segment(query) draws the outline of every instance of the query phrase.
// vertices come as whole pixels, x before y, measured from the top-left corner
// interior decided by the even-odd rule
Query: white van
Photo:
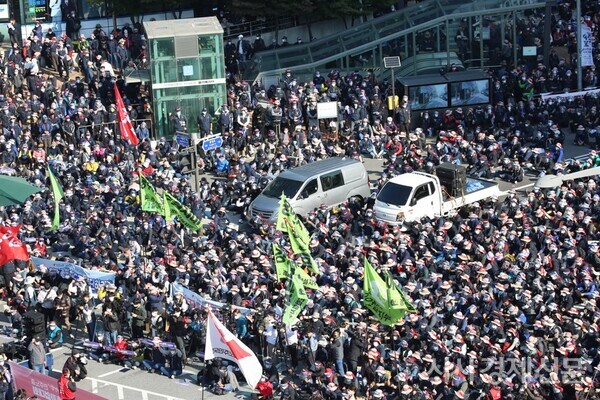
[[[255,215],[273,224],[277,218],[280,198],[283,192],[298,215],[306,215],[311,211],[323,205],[330,207],[340,204],[352,197],[357,197],[363,202],[371,195],[368,174],[363,164],[358,160],[336,157],[315,162],[296,168],[284,171],[277,176],[250,205],[248,216],[251,220]]]

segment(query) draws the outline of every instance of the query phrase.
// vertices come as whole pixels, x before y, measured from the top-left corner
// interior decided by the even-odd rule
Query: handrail
[[[245,36],[251,36],[260,33],[275,31],[277,27],[277,23],[272,20],[257,20],[235,24],[231,24],[223,26],[225,32],[224,36],[224,40],[236,38],[239,34],[243,34]],[[295,17],[284,17],[279,19],[279,30],[288,29],[297,26]]]
[[[443,15],[420,24],[392,33],[356,47],[341,51],[332,50],[335,54],[316,60],[312,56],[313,52],[309,52],[305,49],[304,53],[308,60],[304,63],[292,67],[296,70],[312,69],[353,54],[359,54],[394,39],[442,24],[457,17],[456,13],[448,13],[441,7]],[[292,66],[281,66],[281,55],[293,50],[300,51],[306,46],[317,46],[327,41],[338,40],[342,49],[344,45],[344,37],[348,31],[319,39],[310,43],[294,46],[290,49],[280,50],[271,50],[259,53],[257,62],[258,66],[263,58],[276,57],[279,68],[259,72],[253,82],[259,82],[265,77],[279,75]],[[546,3],[533,0],[523,0],[521,4],[514,4],[504,7],[498,2],[477,1],[475,6],[473,2],[461,5],[476,8],[471,11],[460,11],[460,18],[480,16],[484,13],[513,12],[544,7]],[[398,17],[397,13],[385,15],[376,24],[380,25],[382,21],[387,21]],[[419,3],[421,5],[441,5],[438,0]],[[486,8],[488,2],[492,6],[496,4],[496,8]],[[412,6],[409,11],[415,11]],[[457,10],[462,7],[457,5]]]

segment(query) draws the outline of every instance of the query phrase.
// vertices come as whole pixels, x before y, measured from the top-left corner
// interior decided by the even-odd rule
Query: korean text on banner
[[[277,244],[273,243],[272,248],[274,261],[276,269],[276,273],[279,280],[281,280],[289,278],[291,271],[290,260],[281,248]]]
[[[363,283],[363,303],[376,317],[383,324],[391,326],[396,324],[406,313],[406,309],[397,309],[391,308],[388,299],[388,286],[386,283],[365,258],[365,275]]]
[[[189,306],[194,309],[202,308],[206,306],[211,307],[214,309],[218,309],[222,308],[226,304],[219,302],[203,298],[201,295],[175,282],[172,283],[173,292],[181,292]],[[244,307],[238,307],[234,307],[239,310],[244,314],[248,314],[253,311],[249,309]]]
[[[581,28],[580,36],[581,48],[581,67],[594,66],[593,55],[593,36],[590,27],[582,23]]]
[[[304,287],[302,282],[299,278],[299,276],[295,274],[292,278],[291,286],[291,294],[289,299],[289,303],[286,308],[282,319],[283,323],[289,324],[293,324],[297,321],[297,317],[304,308],[308,302],[308,298]]]
[[[197,216],[193,214],[189,208],[185,206],[176,198],[169,193],[163,192],[164,196],[164,200],[163,203],[165,211],[165,217],[167,220],[172,216],[176,216],[181,223],[186,227],[193,231],[197,231],[202,228],[202,224],[200,220]]]
[[[57,382],[57,379],[45,375],[13,362],[9,362],[9,364],[16,388],[26,390],[27,394],[33,396],[40,400],[59,400],[60,398]],[[76,390],[77,400],[106,400],[105,398],[79,388]]]
[[[95,294],[100,286],[114,283],[115,279],[115,272],[106,272],[95,270],[86,269],[73,263],[45,259],[36,257],[31,257],[32,260],[37,270],[42,265],[46,266],[49,271],[55,270],[62,277],[70,276],[74,278],[84,277],[92,289]]]
[[[308,248],[310,240],[310,234],[302,222],[295,213],[291,205],[283,193],[280,200],[278,217],[276,225],[276,229],[291,235],[295,233],[295,236],[303,247]]]

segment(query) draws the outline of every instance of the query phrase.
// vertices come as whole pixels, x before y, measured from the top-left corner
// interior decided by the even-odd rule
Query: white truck
[[[392,225],[401,225],[407,222],[417,221],[424,217],[433,217],[447,215],[451,210],[456,210],[463,206],[494,196],[498,196],[500,192],[497,183],[483,179],[466,177],[462,182],[454,184],[461,186],[453,188],[455,193],[462,194],[450,197],[448,188],[442,185],[438,176],[421,172],[413,172],[400,175],[389,180],[382,188],[377,195],[374,207],[374,214],[376,219]]]

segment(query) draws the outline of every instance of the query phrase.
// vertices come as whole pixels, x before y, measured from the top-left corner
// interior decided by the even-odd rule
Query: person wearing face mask
[[[181,107],[176,107],[176,114],[169,113],[172,130],[173,134],[185,133],[187,130],[187,119],[182,113]]]
[[[69,369],[70,375],[74,381],[78,381],[82,380],[86,378],[88,373],[85,365],[87,361],[77,349],[74,349],[71,355],[65,362],[63,369]]]
[[[236,55],[236,45],[232,42],[231,38],[229,38],[226,43],[224,47],[224,50],[225,58],[229,58]]]
[[[197,122],[200,135],[200,138],[203,138],[212,134],[213,125],[212,120],[212,116],[208,112],[206,108],[203,108],[198,118]]]
[[[260,52],[266,50],[266,46],[265,42],[260,33],[258,34],[257,34],[255,39],[252,45],[252,50],[251,57],[252,57],[258,52]]]

